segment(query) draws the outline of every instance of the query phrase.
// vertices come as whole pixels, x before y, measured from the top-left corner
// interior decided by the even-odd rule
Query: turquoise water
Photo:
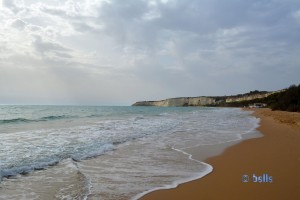
[[[52,177],[53,188],[58,187],[55,176],[62,171],[69,171],[71,175],[64,178],[65,185],[71,184],[74,168],[77,175],[81,174],[84,181],[81,198],[95,199],[99,198],[108,199],[115,199],[119,194],[126,195],[131,198],[143,192],[156,188],[174,184],[174,182],[207,173],[210,168],[204,163],[196,162],[179,153],[186,148],[194,146],[222,144],[231,141],[240,140],[243,134],[254,131],[258,124],[258,120],[246,112],[239,109],[219,108],[184,107],[112,107],[90,106],[0,106],[0,176],[1,180],[0,197],[8,197],[3,188],[13,188],[22,191],[17,198],[42,198],[40,192],[31,192],[31,196],[25,196],[33,188],[28,188],[26,183],[21,184],[23,180],[38,182],[40,177]],[[66,193],[60,194],[61,188],[57,191],[53,191],[58,199],[64,199]],[[168,177],[161,182],[155,178],[163,175]],[[19,180],[18,184],[11,182],[11,177],[15,177]],[[40,176],[34,171],[45,169]],[[71,189],[66,194],[71,194],[76,191]],[[143,185],[135,184],[143,180]]]

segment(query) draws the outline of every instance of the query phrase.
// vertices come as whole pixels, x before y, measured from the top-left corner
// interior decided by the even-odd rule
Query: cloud
[[[23,10],[24,8],[24,2],[21,0],[2,0],[2,5],[10,10],[14,13],[16,14],[17,13]]]
[[[255,89],[274,90],[299,82],[297,75],[300,71],[299,65],[300,41],[299,33],[300,25],[300,2],[296,0],[279,1],[275,0],[265,1],[255,0],[251,1],[235,0],[222,1],[218,0],[191,0],[187,1],[173,0],[129,1],[107,0],[77,1],[73,0],[55,1],[13,1],[3,0],[0,10],[0,69],[11,79],[5,79],[12,90],[24,95],[23,88],[18,86],[27,80],[34,85],[33,77],[38,76],[40,82],[48,79],[48,84],[42,83],[43,87],[32,87],[27,101],[42,93],[47,96],[43,90],[49,90],[54,102],[73,102],[80,103],[109,102],[116,98],[120,102],[130,103],[137,100],[150,99],[160,99],[175,96],[215,95],[240,93]],[[27,76],[19,80],[13,78],[18,71]],[[6,89],[0,88],[3,99],[9,95]],[[55,93],[55,87],[60,87],[59,92]],[[22,95],[16,98],[22,101]],[[87,92],[91,87],[94,92]],[[61,94],[66,93],[69,97]]]
[[[42,55],[43,56],[47,56],[53,59],[55,59],[55,57],[66,58],[72,58],[71,54],[68,54],[72,51],[71,50],[58,43],[48,41],[48,42],[43,40],[40,36],[35,36],[35,38],[32,45],[37,53]]]

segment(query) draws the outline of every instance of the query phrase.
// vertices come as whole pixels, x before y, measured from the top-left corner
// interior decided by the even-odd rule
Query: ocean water
[[[158,188],[167,188],[174,187],[180,183],[199,178],[211,172],[213,167],[202,161],[194,159],[185,149],[198,146],[216,145],[241,140],[243,135],[254,133],[259,121],[248,112],[232,108],[172,107],[113,107],[91,106],[0,106],[0,199],[137,199],[143,195]]]

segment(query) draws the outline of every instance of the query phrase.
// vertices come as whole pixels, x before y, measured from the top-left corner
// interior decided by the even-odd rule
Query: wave
[[[115,146],[112,144],[104,144],[104,145],[95,150],[90,151],[72,155],[71,157],[73,161],[77,161],[78,163],[78,161],[87,159],[96,157],[105,153],[111,151],[115,150]]]
[[[35,170],[43,170],[50,166],[53,166],[58,164],[59,163],[59,159],[55,159],[47,161],[34,163],[30,165],[20,166],[13,167],[8,169],[0,169],[0,182],[2,181],[3,177],[9,178],[10,177],[15,176],[19,174],[20,174],[24,175],[29,173]]]
[[[92,114],[87,116],[89,118],[100,117],[104,115],[99,114]]]
[[[6,119],[0,120],[0,124],[14,123],[23,122],[30,122],[35,121],[37,120],[32,120],[24,118],[15,118],[13,119]]]
[[[62,156],[55,156],[51,158],[45,159],[39,160],[41,161],[36,161],[30,164],[25,164],[20,166],[16,166],[8,168],[0,169],[0,183],[4,177],[7,178],[15,176],[19,175],[17,174],[25,175],[35,170],[44,170],[48,168],[50,166],[54,166],[61,162],[62,160],[71,159],[76,162],[81,162],[79,161],[84,160],[96,157],[102,155],[107,152],[112,151],[116,149],[114,145],[112,144],[105,144],[96,150],[88,151],[77,154],[73,154],[65,156],[61,155]]]
[[[48,116],[40,118],[41,121],[54,120],[59,119],[72,118],[75,116],[65,115],[51,116],[53,115],[49,116]]]
[[[136,121],[146,119],[144,117],[140,116],[136,117],[135,116],[134,121]]]
[[[73,118],[74,116],[65,115],[51,116],[53,115],[49,116],[43,117],[36,119],[19,118],[8,119],[4,119],[0,120],[0,124],[4,124],[19,123],[27,123],[36,122],[47,121],[63,119],[69,118]]]

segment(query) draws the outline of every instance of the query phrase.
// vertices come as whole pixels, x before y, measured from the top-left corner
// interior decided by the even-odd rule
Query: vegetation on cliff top
[[[247,101],[243,101],[226,103],[225,102],[220,104],[219,106],[232,107],[242,107],[250,105],[248,104],[260,103],[264,103],[268,105],[266,106],[270,108],[273,110],[280,110],[292,112],[300,112],[300,83],[298,86],[294,85],[291,86],[285,90],[281,92],[275,93],[267,97],[259,99],[255,99]]]

